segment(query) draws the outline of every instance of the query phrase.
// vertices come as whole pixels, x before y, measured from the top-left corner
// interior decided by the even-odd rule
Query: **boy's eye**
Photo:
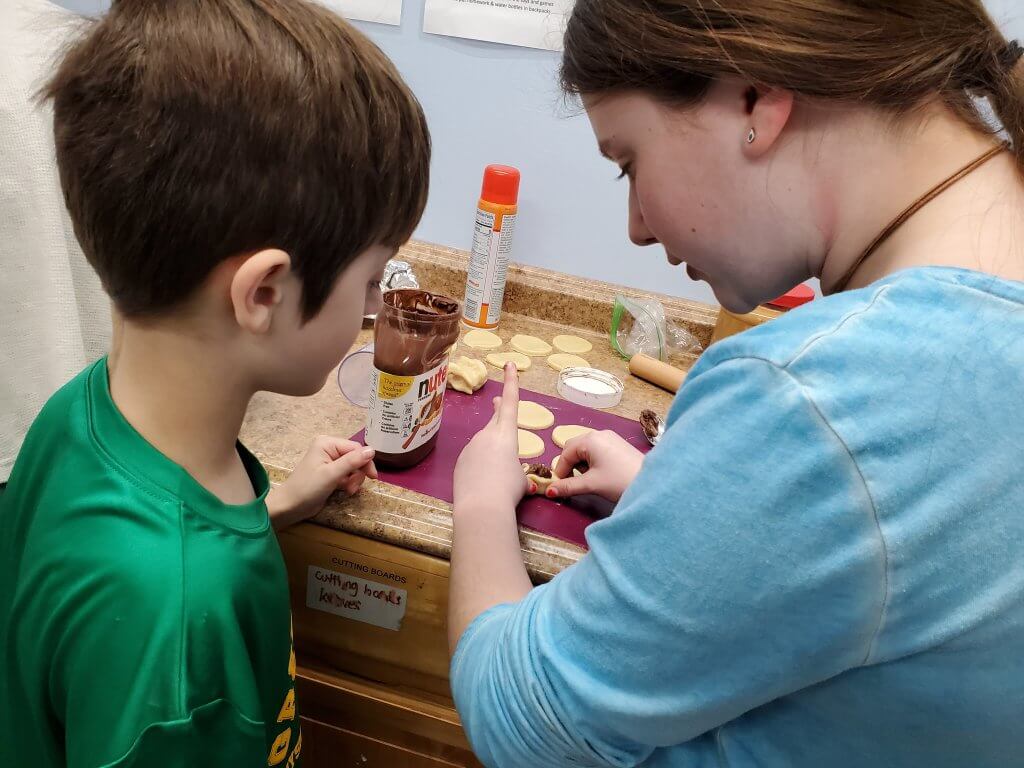
[[[620,173],[616,178],[616,180],[620,180],[627,176],[632,177],[632,168],[631,164],[627,164],[623,166],[622,165]]]

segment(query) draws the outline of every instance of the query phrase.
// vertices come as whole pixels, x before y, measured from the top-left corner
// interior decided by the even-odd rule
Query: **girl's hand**
[[[549,497],[568,497],[584,494],[594,494],[616,503],[639,472],[645,455],[613,431],[589,432],[568,442],[554,468],[555,482],[546,490]],[[582,462],[590,468],[580,476],[574,476],[573,468]]]
[[[460,455],[454,471],[454,506],[456,515],[477,510],[512,511],[527,492],[529,483],[523,472],[518,456],[518,375],[514,364],[510,363],[504,369],[504,388],[502,397],[494,399],[494,414],[488,424],[473,438]]]

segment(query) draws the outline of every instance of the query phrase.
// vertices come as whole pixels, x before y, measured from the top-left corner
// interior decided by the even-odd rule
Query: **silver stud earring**
[[[746,143],[751,144],[755,141],[756,137],[756,133],[754,129],[755,128],[751,128],[748,133],[746,137]]]

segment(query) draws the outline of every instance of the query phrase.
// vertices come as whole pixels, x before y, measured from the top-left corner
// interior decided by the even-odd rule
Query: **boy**
[[[89,367],[48,402],[26,439],[0,506],[0,648],[0,764],[34,766],[294,766],[301,752],[285,570],[272,528],[308,517],[338,487],[353,494],[373,469],[372,452],[349,442],[319,438],[287,482],[269,494],[266,472],[236,439],[249,399],[259,389],[297,396],[316,393],[357,334],[364,311],[376,311],[382,267],[417,224],[425,203],[430,150],[423,112],[384,54],[328,10],[299,0],[114,0],[113,9],[70,48],[50,85],[60,179],[77,236],[123,320],[116,358]]]

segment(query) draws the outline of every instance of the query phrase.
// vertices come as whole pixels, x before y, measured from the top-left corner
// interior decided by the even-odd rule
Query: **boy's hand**
[[[568,497],[583,494],[594,494],[616,503],[639,472],[645,455],[616,433],[609,431],[589,433],[569,441],[554,468],[555,482],[546,490],[549,497]],[[590,468],[580,476],[573,476],[573,468],[582,462]]]
[[[514,363],[505,367],[503,396],[494,400],[494,414],[489,423],[473,438],[460,455],[454,471],[454,505],[456,515],[474,510],[513,510],[528,489],[529,482],[523,472],[518,455],[518,376]]]
[[[310,517],[320,511],[329,496],[338,489],[349,495],[357,493],[366,477],[377,479],[377,471],[373,463],[374,450],[348,440],[342,440],[327,436],[321,436],[316,438],[286,481],[272,490],[267,499],[268,510],[275,528],[282,528]]]

